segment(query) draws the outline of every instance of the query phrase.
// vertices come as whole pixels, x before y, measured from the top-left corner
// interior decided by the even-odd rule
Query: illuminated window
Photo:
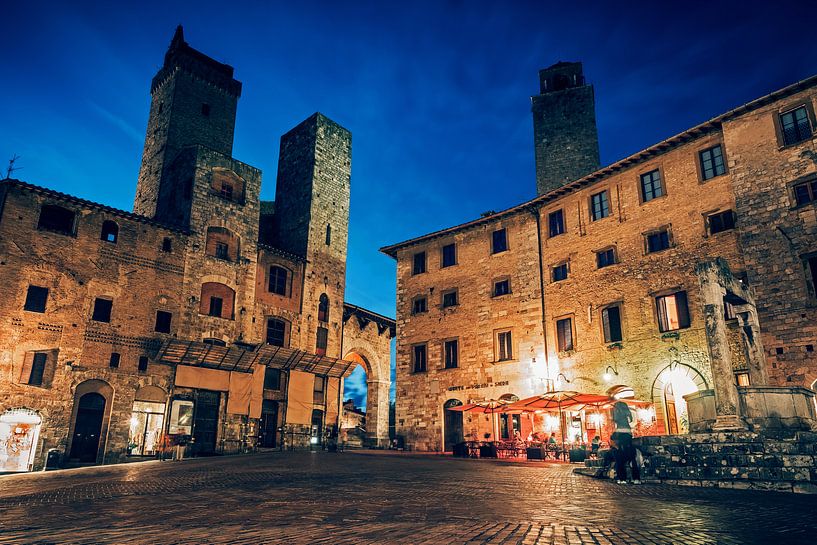
[[[656,297],[657,308],[659,323],[659,331],[665,332],[688,328],[690,325],[690,317],[688,307],[687,294],[684,290],[667,295]]]
[[[505,361],[513,359],[513,347],[512,332],[509,330],[496,332],[495,343],[496,348],[495,357],[497,361]]]

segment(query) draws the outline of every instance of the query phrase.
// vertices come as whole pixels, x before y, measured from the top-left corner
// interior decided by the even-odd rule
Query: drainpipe
[[[536,207],[529,210],[534,217],[536,222],[537,238],[537,253],[539,269],[540,298],[541,310],[541,324],[543,337],[544,361],[549,381],[549,360],[546,323],[545,302],[544,266],[543,262],[542,241],[540,208]]]

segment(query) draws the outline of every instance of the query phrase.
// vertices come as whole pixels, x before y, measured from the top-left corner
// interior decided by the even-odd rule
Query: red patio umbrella
[[[500,412],[504,412],[502,409],[507,406],[508,402],[503,400],[494,400],[489,400],[475,403],[471,403],[449,408],[447,410],[462,412],[473,412],[479,414],[489,414],[494,415]],[[492,431],[494,434],[494,439],[496,439],[496,419],[492,415]]]
[[[606,395],[590,394],[573,391],[554,391],[530,397],[508,405],[502,410],[517,410],[530,411],[540,409],[558,409],[559,413],[559,420],[562,443],[563,446],[565,442],[565,434],[562,411],[566,408],[597,403],[601,403],[609,401],[610,397]]]

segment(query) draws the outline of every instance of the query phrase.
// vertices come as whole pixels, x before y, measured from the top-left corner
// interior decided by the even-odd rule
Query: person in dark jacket
[[[613,419],[616,426],[612,438],[617,445],[616,456],[616,479],[619,484],[626,484],[627,480],[627,465],[631,465],[633,484],[640,484],[640,469],[636,462],[636,456],[635,449],[632,443],[632,431],[631,424],[633,419],[632,414],[628,406],[623,401],[617,401],[613,407]]]

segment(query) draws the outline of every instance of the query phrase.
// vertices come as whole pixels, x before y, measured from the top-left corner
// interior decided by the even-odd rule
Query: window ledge
[[[814,132],[809,136],[800,141],[782,145],[777,148],[778,151],[783,151],[806,143],[810,143],[814,140],[817,133]]]
[[[668,195],[669,194],[665,193],[660,196],[656,197],[655,197],[649,200],[640,200],[640,204],[641,206],[648,205],[653,202],[665,200],[668,196]]]
[[[500,364],[513,363],[518,362],[518,360],[513,358],[509,359],[506,359],[496,360],[490,363],[496,364]]]
[[[61,230],[51,229],[43,227],[37,227],[38,231],[51,233],[69,237],[76,238],[76,233],[63,231]]]
[[[723,174],[716,175],[706,179],[700,178],[699,179],[699,184],[703,185],[708,183],[713,180],[726,176],[731,172],[727,169]]]
[[[623,348],[623,342],[621,341],[617,341],[611,343],[607,345],[607,349],[611,351],[616,350],[622,350]]]
[[[674,331],[670,331],[662,333],[661,338],[663,340],[672,339],[676,339],[674,340],[680,339],[680,330],[672,330]]]

